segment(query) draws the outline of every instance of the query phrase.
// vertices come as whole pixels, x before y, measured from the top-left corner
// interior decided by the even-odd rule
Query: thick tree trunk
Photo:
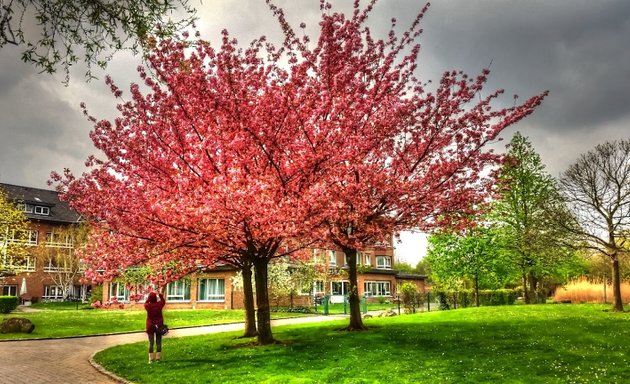
[[[614,302],[612,310],[618,312],[623,312],[623,307],[620,284],[621,286],[620,279],[619,260],[617,252],[611,256],[612,262],[612,285],[614,298]]]
[[[252,281],[252,275],[251,264],[247,264],[242,268],[243,286],[243,292],[244,296],[243,301],[245,312],[245,328],[243,337],[252,337],[257,336],[256,319],[253,290]]]
[[[261,345],[265,345],[274,343],[271,327],[270,310],[268,292],[268,259],[262,258],[257,258],[254,262],[255,279],[256,289],[256,300],[258,311],[257,321],[258,329],[258,343]]]
[[[364,325],[362,319],[360,307],[360,298],[358,290],[357,267],[356,263],[357,257],[357,249],[342,249],[346,255],[349,269],[348,273],[349,277],[349,295],[350,319],[348,330],[354,331],[355,330],[363,330],[367,329]]]

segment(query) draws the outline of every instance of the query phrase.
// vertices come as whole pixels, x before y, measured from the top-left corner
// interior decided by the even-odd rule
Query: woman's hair
[[[155,292],[150,292],[147,299],[147,302],[153,303],[157,302],[157,296]]]

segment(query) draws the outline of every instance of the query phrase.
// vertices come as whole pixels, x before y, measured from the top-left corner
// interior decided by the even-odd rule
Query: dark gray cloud
[[[499,87],[506,90],[506,102],[511,103],[511,94],[519,94],[522,99],[549,89],[550,95],[534,115],[504,133],[506,141],[517,128],[530,138],[555,177],[582,152],[605,140],[630,136],[630,51],[627,47],[630,36],[630,2],[623,0],[526,0],[439,0],[433,3],[423,23],[422,49],[419,72],[423,78],[437,80],[444,70],[461,69],[473,75],[492,62],[488,92]],[[101,80],[83,82],[81,68],[77,68],[70,86],[64,87],[59,76],[44,75],[19,60],[19,51],[12,47],[5,47],[0,52],[0,181],[43,187],[50,172],[68,167],[81,174],[86,156],[94,151],[88,137],[90,126],[81,113],[78,103],[85,101],[93,115],[106,118],[114,116],[115,102]],[[198,6],[200,18],[198,25],[203,37],[218,45],[221,29],[226,28],[243,43],[263,34],[278,42],[281,32],[263,1],[255,0],[207,0]],[[407,25],[424,3],[416,0],[380,0],[370,18],[370,24],[376,35],[385,36],[391,17],[397,17],[400,27]],[[310,35],[317,31],[318,2],[314,0],[295,1],[277,0],[295,26],[305,20]],[[126,54],[118,54],[105,72],[97,73],[101,78],[109,72],[124,90],[130,81],[136,81],[135,68],[141,61]]]

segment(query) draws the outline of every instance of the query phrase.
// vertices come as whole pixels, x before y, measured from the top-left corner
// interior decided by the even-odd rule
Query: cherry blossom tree
[[[386,40],[374,39],[366,22],[376,2],[371,0],[363,9],[356,0],[351,17],[330,11],[331,5],[322,1],[321,32],[316,45],[311,48],[292,30],[281,9],[271,6],[286,34],[285,48],[299,52],[303,64],[294,67],[293,76],[303,75],[307,86],[302,87],[314,109],[308,120],[310,127],[309,142],[319,144],[316,150],[325,152],[334,166],[328,168],[322,189],[321,209],[317,210],[320,227],[319,237],[343,251],[348,256],[349,276],[350,330],[363,329],[358,291],[356,262],[357,250],[381,242],[389,242],[393,233],[412,228],[426,230],[440,226],[463,227],[488,197],[494,184],[494,174],[488,171],[500,162],[501,157],[485,147],[496,140],[501,131],[530,114],[547,93],[538,95],[510,108],[496,109],[492,105],[504,91],[498,90],[484,96],[483,88],[490,70],[484,69],[477,77],[470,77],[462,72],[447,71],[433,90],[415,77],[420,49],[417,41],[421,33],[420,24],[429,5],[420,11],[409,28],[398,34],[395,18]],[[316,136],[324,131],[325,137]]]
[[[505,128],[532,112],[545,95],[535,96],[521,105],[496,110],[490,105],[502,91],[481,95],[488,71],[473,79],[460,72],[447,72],[432,93],[414,75],[417,66],[419,25],[427,7],[420,12],[411,27],[398,37],[394,21],[387,41],[374,39],[365,23],[376,1],[362,8],[356,0],[351,18],[332,12],[330,4],[321,1],[320,35],[313,45],[307,36],[297,37],[281,9],[267,1],[286,36],[280,48],[261,37],[244,49],[224,30],[221,47],[215,48],[201,39],[157,42],[149,58],[150,70],[138,68],[144,86],[131,85],[129,101],[111,79],[106,80],[120,102],[120,117],[113,122],[88,117],[95,125],[90,137],[105,158],[89,157],[87,164],[93,169],[76,179],[70,171],[52,176],[73,206],[95,225],[90,244],[84,255],[91,268],[85,273],[95,279],[111,279],[127,266],[146,264],[159,273],[151,278],[161,285],[203,267],[210,267],[227,254],[254,266],[259,344],[272,343],[267,286],[269,261],[287,255],[308,255],[299,251],[315,241],[336,246],[348,255],[350,281],[351,329],[362,329],[356,280],[356,250],[390,238],[392,232],[411,227],[424,229],[455,221],[453,217],[470,217],[473,206],[487,198],[494,177],[484,171],[501,159],[484,148]]]

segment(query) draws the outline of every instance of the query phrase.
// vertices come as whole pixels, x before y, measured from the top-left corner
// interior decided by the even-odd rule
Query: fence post
[[[364,295],[362,297],[362,305],[363,313],[366,314],[367,312],[367,298],[364,293]]]
[[[347,314],[347,306],[348,296],[344,295],[343,307],[344,309],[344,315]]]
[[[324,311],[324,315],[328,315],[329,313],[329,298],[326,294],[323,298]]]
[[[427,292],[427,312],[430,312],[430,304],[431,300],[430,296],[430,292],[431,291]]]

